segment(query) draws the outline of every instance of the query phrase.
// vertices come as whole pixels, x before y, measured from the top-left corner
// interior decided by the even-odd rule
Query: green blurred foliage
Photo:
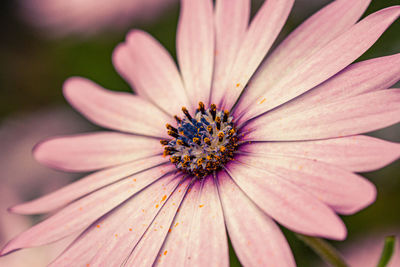
[[[0,2],[0,16],[2,40],[0,44],[0,120],[14,114],[28,113],[49,106],[66,104],[61,91],[63,81],[70,76],[81,76],[89,78],[107,88],[122,91],[130,91],[128,84],[119,76],[112,66],[111,57],[114,47],[123,40],[128,30],[111,32],[84,38],[70,37],[59,39],[48,38],[44,33],[24,23],[18,18],[14,1],[4,0]],[[375,230],[385,228],[400,228],[400,213],[398,212],[400,200],[400,170],[399,161],[381,170],[365,174],[366,177],[375,183],[378,189],[378,195],[377,200],[373,205],[354,215],[343,217],[349,232],[348,239],[353,240]],[[175,58],[175,35],[179,11],[177,7],[159,18],[154,23],[146,25],[136,25],[136,27],[147,31],[157,38]],[[382,36],[359,60],[371,58],[400,52],[400,22],[396,21]],[[294,9],[278,40],[281,40],[307,17],[324,5],[327,1],[307,6],[307,0],[296,2]],[[309,248],[296,239],[290,231],[283,229],[293,250],[298,266],[312,266],[318,259]],[[365,15],[395,4],[400,4],[398,0],[373,0]],[[240,266],[239,262],[230,246],[231,266]],[[398,130],[393,141],[400,141]],[[340,248],[341,242],[331,242]],[[261,4],[255,3],[255,7]]]

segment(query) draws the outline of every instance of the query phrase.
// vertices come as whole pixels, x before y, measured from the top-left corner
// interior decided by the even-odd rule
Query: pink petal
[[[163,110],[171,115],[179,113],[182,106],[187,103],[187,97],[183,86],[181,77],[177,69],[175,62],[162,45],[150,35],[142,31],[134,30],[127,35],[125,43],[121,44],[114,50],[113,57],[113,62],[115,67],[121,75],[126,79],[139,95],[154,103]]]
[[[211,0],[181,0],[181,12],[178,26],[176,43],[177,47],[177,56],[185,87],[188,95],[189,103],[192,109],[197,106],[198,101],[203,101],[205,104],[209,102],[214,60],[214,38],[213,5]]]
[[[89,175],[79,180],[49,194],[28,202],[14,206],[9,209],[13,212],[21,214],[30,214],[45,213],[62,207],[73,201],[101,188],[126,177],[167,162],[167,160],[159,155],[127,163],[116,167],[112,167]]]
[[[188,248],[187,250],[185,266],[209,266],[213,265],[218,266],[229,266],[229,257],[227,240],[222,209],[216,186],[213,179],[211,177],[202,179],[199,197],[197,200],[198,206],[195,212],[191,227],[190,236],[188,239]]]
[[[212,177],[210,176],[195,183],[186,197],[175,219],[171,228],[171,232],[168,236],[163,247],[160,251],[161,254],[156,261],[157,265],[164,266],[229,266],[229,257],[223,215],[217,189]],[[168,254],[164,254],[166,250]]]
[[[288,181],[272,173],[238,162],[233,162],[227,166],[227,170],[234,181],[261,209],[282,225],[293,231],[308,235],[317,236],[333,239],[343,240],[346,235],[346,229],[343,223],[337,215],[328,207],[314,196]]]
[[[255,86],[264,88],[264,92],[257,95],[256,99],[252,97],[243,96],[241,102],[237,108],[237,114],[245,113],[241,121],[245,121],[280,105],[298,96],[328,79],[347,66],[365,52],[398,17],[400,13],[400,6],[396,6],[384,9],[370,15],[330,42],[318,50],[300,64],[287,70],[286,74],[274,74],[279,75],[280,79],[269,86],[262,80]],[[252,87],[248,87],[248,91],[258,92]]]
[[[62,266],[75,262],[84,265],[88,264],[91,266],[120,266],[127,257],[132,249],[142,236],[165,202],[164,202],[173,192],[181,180],[173,176],[169,176],[158,180],[133,197],[129,199],[123,204],[100,218],[88,228],[71,244],[69,248],[65,251],[53,262],[51,266]],[[156,208],[156,205],[161,207]],[[115,248],[118,244],[118,249]]]
[[[277,225],[249,199],[224,171],[218,174],[219,187],[219,191],[223,207],[225,221],[229,234],[230,239],[237,255],[243,266],[296,266],[294,259],[289,246],[284,236]],[[246,213],[246,220],[242,217]]]
[[[328,164],[307,159],[283,156],[273,156],[250,154],[252,155],[240,157],[240,161],[246,164],[263,169],[278,176],[278,179],[284,179],[312,194],[321,201],[333,208],[336,211],[343,214],[352,214],[364,208],[374,202],[376,195],[376,190],[374,185],[367,180],[357,175]]]
[[[194,215],[200,207],[198,202],[200,191],[200,183],[196,182],[187,192],[185,197],[177,213],[173,223],[169,229],[169,233],[160,251],[161,251],[155,263],[156,266],[184,266],[186,259],[186,254],[189,244],[188,240],[190,236],[192,222],[195,218]],[[167,254],[163,255],[166,250]]]
[[[91,81],[83,78],[75,77],[67,80],[64,85],[64,93],[65,97],[73,107],[82,113],[86,117],[93,122],[101,126],[112,129],[133,133],[158,137],[166,137],[167,133],[164,127],[165,123],[172,120],[170,116],[167,115],[150,103],[143,99],[128,93],[116,92],[105,90]]]
[[[264,3],[252,21],[240,47],[235,61],[230,73],[222,87],[225,92],[222,107],[230,110],[237,100],[240,94],[259,65],[269,50],[282,28],[289,14],[295,0],[269,0],[264,2]]]
[[[190,179],[186,179],[173,194],[157,215],[157,216],[133,250],[132,254],[129,257],[126,262],[126,266],[133,266],[137,263],[139,263],[143,266],[149,266],[153,264],[157,258],[158,254],[167,255],[168,251],[160,251],[161,248],[170,228],[182,200],[189,185]]]
[[[3,255],[17,249],[43,245],[60,239],[76,232],[88,226],[100,217],[117,206],[166,173],[175,169],[175,166],[169,164],[154,168],[138,174],[124,178],[124,179],[95,192],[77,201],[72,203],[54,215],[22,233],[10,241],[2,250],[0,254]]]
[[[244,131],[250,132],[244,136],[244,140],[263,141],[273,141],[306,140],[332,138],[358,134],[367,132],[382,128],[396,123],[400,121],[400,89],[391,89],[380,91],[367,93],[362,95],[349,98],[310,108],[270,122],[262,116],[251,122],[244,127]]]
[[[256,142],[249,145],[242,145],[239,150],[269,156],[284,156],[310,159],[314,161],[320,161],[339,166],[350,171],[357,172],[364,172],[371,171],[382,168],[400,157],[400,144],[390,142],[367,136],[354,136],[323,140],[294,142]]]
[[[153,156],[158,154],[162,154],[162,148],[158,139],[113,132],[95,132],[97,133],[84,134],[53,138],[38,144],[34,150],[34,157],[41,163],[53,168],[69,171],[91,171],[148,157]]]
[[[211,103],[219,104],[225,93],[226,88],[224,87],[227,79],[234,64],[238,50],[245,39],[245,35],[247,30],[249,20],[251,1],[249,0],[234,1],[228,0],[216,0],[215,21],[216,41],[214,69],[211,96]]]
[[[388,88],[400,79],[400,69],[396,66],[400,66],[400,54],[377,58],[353,64],[349,66],[331,78],[313,89],[285,104],[263,115],[264,122],[268,116],[268,121],[273,121],[285,116],[299,112],[312,106],[320,105],[369,92],[376,91]]]
[[[305,21],[282,42],[266,59],[248,85],[249,90],[245,90],[242,97],[239,110],[246,108],[246,105],[253,104],[258,98],[261,102],[260,96],[267,88],[271,87],[281,79],[285,78],[292,74],[291,70],[297,67],[319,49],[350,28],[358,20],[369,4],[371,0],[358,0],[354,1],[342,0],[336,0],[323,8]]]

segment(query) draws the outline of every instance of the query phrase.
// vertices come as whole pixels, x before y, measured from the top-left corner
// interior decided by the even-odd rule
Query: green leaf
[[[377,265],[377,267],[386,267],[390,260],[393,254],[396,240],[395,236],[387,236],[385,239],[384,247],[383,248],[380,259]]]
[[[301,240],[308,246],[327,263],[334,267],[348,267],[347,263],[344,260],[338,251],[332,246],[329,243],[322,239],[314,237],[308,236],[303,235],[296,233],[296,236]]]

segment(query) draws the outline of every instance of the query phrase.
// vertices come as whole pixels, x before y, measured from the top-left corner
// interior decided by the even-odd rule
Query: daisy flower
[[[246,266],[294,266],[295,262],[288,244],[276,223],[298,233],[339,240],[346,237],[346,228],[337,214],[352,214],[371,204],[375,200],[376,190],[372,183],[354,173],[378,169],[397,159],[400,154],[400,145],[360,134],[391,125],[400,121],[400,89],[387,89],[400,78],[400,54],[350,64],[368,49],[400,14],[400,6],[385,8],[358,21],[369,4],[368,0],[334,1],[308,19],[293,32],[264,60],[292,8],[293,0],[267,0],[249,24],[250,1],[217,0],[214,8],[212,0],[182,0],[177,35],[177,55],[179,70],[170,55],[158,42],[145,32],[133,29],[114,51],[113,62],[119,73],[131,84],[137,95],[106,90],[84,78],[70,78],[64,85],[64,95],[73,107],[94,123],[114,131],[106,131],[59,137],[42,142],[35,147],[34,155],[40,163],[65,171],[97,171],[53,193],[30,202],[14,206],[11,211],[22,214],[43,213],[58,210],[55,214],[14,238],[1,250],[3,255],[18,249],[46,244],[81,231],[80,236],[49,266],[148,266],[152,265],[177,266],[225,266],[229,265],[227,233],[242,264]]]

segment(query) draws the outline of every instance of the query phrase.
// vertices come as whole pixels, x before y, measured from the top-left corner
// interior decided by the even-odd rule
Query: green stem
[[[384,247],[382,251],[380,259],[378,263],[377,267],[386,267],[389,262],[393,254],[395,245],[395,236],[387,236],[385,239]]]
[[[301,240],[308,246],[318,255],[325,261],[334,267],[348,267],[348,266],[338,251],[332,246],[327,242],[322,239],[314,237],[302,235],[296,233],[296,236]]]

